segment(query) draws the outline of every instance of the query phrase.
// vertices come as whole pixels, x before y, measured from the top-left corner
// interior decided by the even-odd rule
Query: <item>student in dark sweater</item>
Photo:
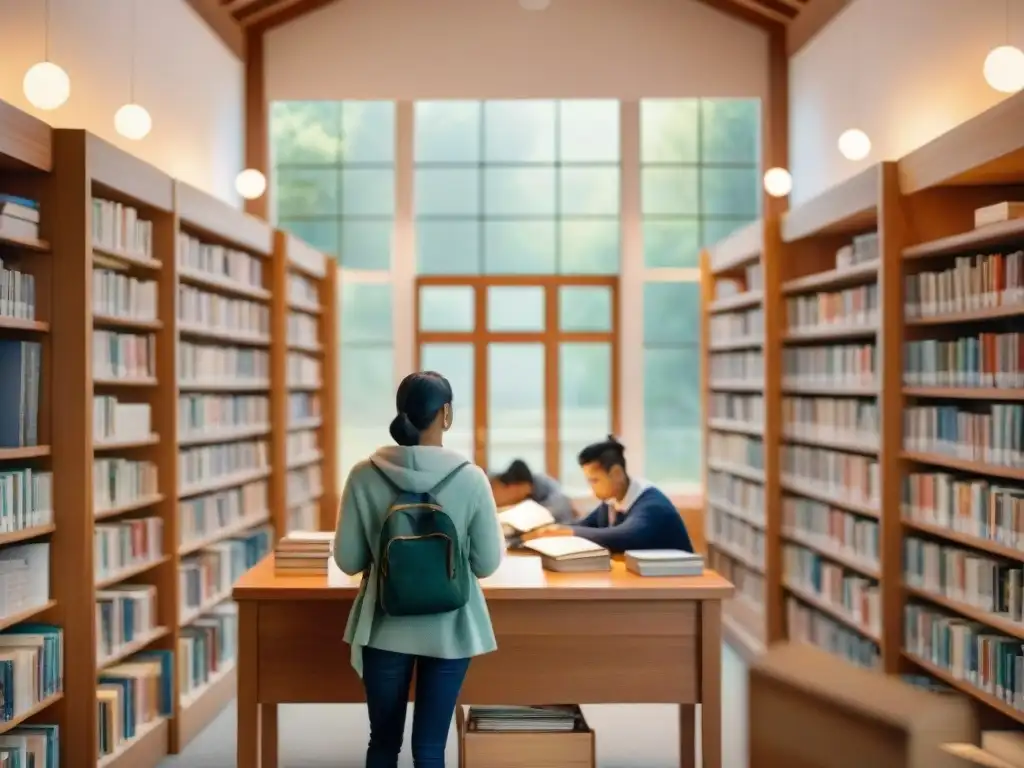
[[[675,549],[692,552],[693,546],[682,518],[675,506],[666,495],[656,488],[627,474],[624,447],[612,435],[607,440],[584,448],[578,456],[579,463],[593,491],[602,503],[587,516],[572,526],[550,526],[527,537],[575,535],[592,541],[617,554],[628,550]]]
[[[494,496],[499,507],[518,503],[527,499],[531,499],[547,509],[552,515],[556,523],[567,524],[574,522],[575,516],[571,501],[562,490],[558,482],[545,474],[531,471],[530,467],[522,459],[515,459],[504,472],[491,478]]]

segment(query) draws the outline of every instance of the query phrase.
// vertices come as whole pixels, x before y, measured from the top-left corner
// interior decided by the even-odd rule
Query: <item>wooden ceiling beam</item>
[[[238,59],[244,61],[246,56],[246,45],[245,36],[240,25],[227,8],[219,4],[217,0],[187,0],[187,3],[212,30]]]
[[[767,9],[752,0],[700,0],[705,4],[725,14],[769,32],[777,31],[785,22],[785,17],[774,18],[767,13]]]
[[[852,0],[808,0],[799,14],[791,23],[787,30],[787,51],[790,56],[794,55],[809,42],[849,4]]]
[[[270,30],[288,23],[308,14],[337,2],[337,0],[287,0],[287,5],[272,13],[255,21],[251,21],[245,28],[260,33],[264,33]]]
[[[791,20],[791,16],[759,0],[729,0],[732,4],[738,8],[762,15],[765,18],[777,24],[786,24]]]

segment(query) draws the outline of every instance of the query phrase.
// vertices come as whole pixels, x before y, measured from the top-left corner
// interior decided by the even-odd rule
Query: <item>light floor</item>
[[[364,708],[356,705],[289,705],[280,707],[279,728],[281,751],[280,768],[362,768],[368,729]],[[603,705],[584,707],[588,722],[596,730],[599,768],[678,768],[678,741],[677,708],[663,705]],[[746,744],[746,669],[742,660],[726,646],[723,652],[723,768],[747,768]],[[163,762],[159,768],[236,768],[235,731],[236,724],[235,709],[231,705],[179,755]],[[454,732],[449,738],[448,766],[457,766]],[[403,752],[402,768],[412,768],[411,756]]]

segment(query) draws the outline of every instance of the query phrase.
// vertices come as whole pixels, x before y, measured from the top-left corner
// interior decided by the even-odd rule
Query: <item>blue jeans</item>
[[[397,768],[399,755],[402,747],[409,694],[414,668],[416,672],[416,693],[413,716],[412,745],[414,768],[445,768],[445,749],[455,707],[471,659],[443,659],[411,655],[363,647],[363,682],[366,694],[370,725],[370,737],[365,768]]]

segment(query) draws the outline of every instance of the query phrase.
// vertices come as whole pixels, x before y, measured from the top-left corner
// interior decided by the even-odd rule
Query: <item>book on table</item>
[[[507,536],[528,533],[556,522],[550,511],[535,501],[528,499],[499,511],[499,519]]]
[[[332,555],[334,532],[308,531],[294,531],[280,539],[275,549],[275,571],[281,575],[302,576],[306,575],[317,576],[327,574],[328,560]]]
[[[667,549],[660,550],[630,550],[625,552],[625,565],[629,571],[641,576],[699,576],[703,574],[704,564],[703,557],[698,554],[681,550]]]
[[[572,536],[559,536],[534,539],[524,543],[523,547],[540,554],[543,568],[550,571],[566,572],[611,571],[611,561],[610,552],[605,548],[584,538]]]

